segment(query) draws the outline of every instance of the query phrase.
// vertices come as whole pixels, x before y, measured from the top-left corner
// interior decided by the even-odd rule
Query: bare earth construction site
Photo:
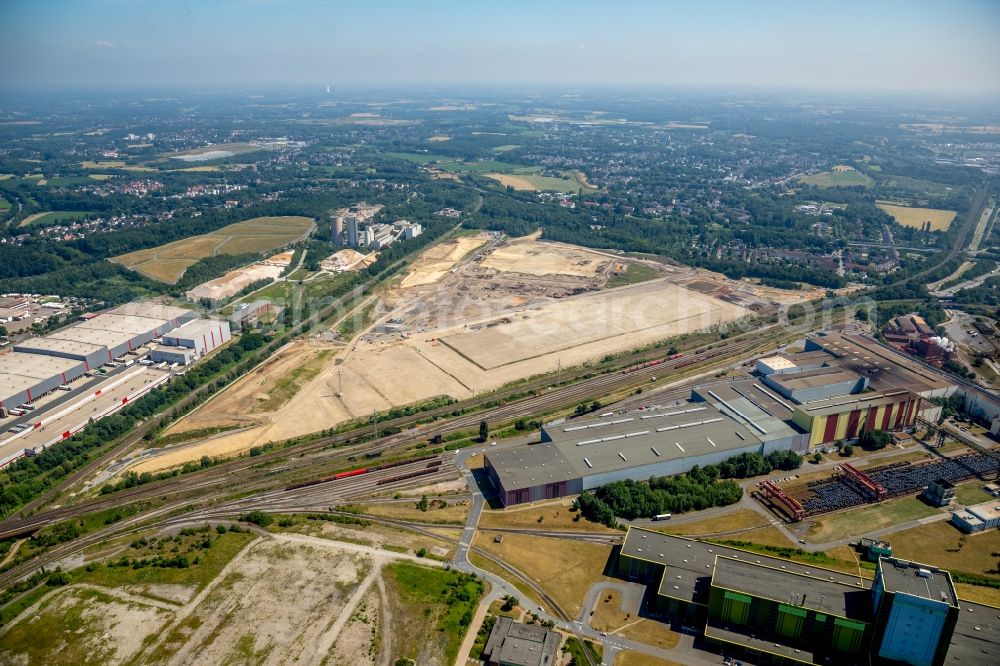
[[[374,324],[343,345],[300,340],[279,356],[282,360],[248,376],[175,425],[169,433],[235,424],[232,414],[248,414],[259,399],[322,348],[337,352],[282,405],[271,412],[255,412],[251,418],[260,426],[162,453],[132,468],[140,472],[166,468],[207,455],[230,455],[260,444],[318,431],[349,419],[442,395],[461,399],[529,376],[545,373],[766,311],[773,305],[742,285],[703,271],[539,240],[537,235],[513,240],[486,233],[448,241],[432,248],[419,258],[402,282],[381,295]],[[611,279],[624,286],[608,289]]]

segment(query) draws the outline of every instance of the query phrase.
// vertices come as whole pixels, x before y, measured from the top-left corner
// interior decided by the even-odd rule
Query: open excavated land
[[[435,283],[445,276],[454,267],[456,263],[470,252],[480,247],[487,242],[489,236],[485,234],[474,236],[464,236],[434,245],[421,255],[414,263],[409,273],[402,281],[400,286],[405,288]]]
[[[229,225],[207,234],[192,237],[114,257],[112,261],[163,282],[175,283],[191,265],[202,259],[223,254],[238,254],[269,251],[287,245],[308,235],[315,225],[311,218],[296,216],[260,217]]]
[[[358,271],[366,268],[376,261],[378,257],[378,253],[373,253],[366,255],[350,248],[346,248],[335,253],[321,262],[320,266],[322,270],[333,272]]]
[[[131,469],[141,472],[168,468],[204,456],[231,455],[261,444],[320,431],[344,421],[443,395],[463,399],[533,375],[568,367],[758,313],[769,313],[774,303],[754,293],[752,285],[731,281],[712,273],[539,240],[537,236],[508,240],[497,233],[432,246],[399,285],[389,287],[382,298],[384,307],[371,328],[340,345],[318,374],[276,411],[251,413],[247,408],[258,394],[302,364],[319,342],[302,340],[289,346],[278,361],[267,364],[183,418],[169,433],[232,424],[259,426],[166,450]],[[604,286],[617,273],[627,275],[631,265],[652,279],[611,289]]]
[[[350,664],[356,666],[390,663],[404,650],[392,644],[398,625],[441,617],[448,633],[427,637],[426,663],[442,664],[456,643],[455,632],[447,622],[448,606],[439,589],[458,574],[421,565],[415,556],[298,534],[279,534],[257,539],[237,552],[197,594],[173,595],[169,589],[184,586],[76,583],[53,591],[0,630],[0,664],[63,664],[96,663],[113,665],[135,663],[171,665],[253,663],[282,664]],[[404,571],[410,586],[402,594],[425,594],[427,613],[408,612],[397,581]],[[125,580],[143,573],[115,573]],[[472,594],[469,605],[479,602]]]
[[[280,276],[284,270],[281,266],[264,263],[256,263],[249,266],[229,272],[220,277],[201,284],[186,292],[186,297],[196,300],[203,298],[214,300],[222,299],[235,295],[246,286],[263,279],[274,279]]]

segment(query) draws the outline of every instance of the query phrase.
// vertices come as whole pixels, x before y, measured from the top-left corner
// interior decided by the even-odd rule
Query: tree
[[[853,455],[854,449],[853,444],[845,444],[841,450],[844,456],[849,456]]]
[[[489,438],[489,428],[487,420],[481,420],[479,427],[479,441],[484,442]]]
[[[416,509],[423,511],[427,511],[429,507],[428,499],[426,495],[422,495],[421,499],[416,503]]]
[[[823,458],[821,453],[817,451],[813,456],[811,461],[815,464],[819,464],[822,460]]]
[[[887,432],[877,429],[865,431],[858,437],[858,444],[864,448],[868,449],[879,450],[885,448],[891,440],[891,435]]]
[[[266,527],[272,523],[273,519],[270,515],[258,510],[254,510],[246,514],[240,515],[240,520],[263,527]]]

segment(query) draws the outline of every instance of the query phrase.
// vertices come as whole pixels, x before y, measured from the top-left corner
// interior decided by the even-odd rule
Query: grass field
[[[175,283],[189,266],[204,258],[221,254],[235,254],[270,251],[288,244],[308,234],[313,227],[313,219],[296,216],[280,217],[261,217],[230,225],[205,235],[197,236],[115,257],[113,261],[155,279],[169,283]]]
[[[392,659],[409,658],[418,664],[436,662],[437,653],[444,653],[444,663],[453,664],[459,649],[483,591],[482,583],[465,574],[399,562],[385,566],[383,571],[392,599],[393,631],[387,636]]]
[[[914,193],[935,196],[940,196],[948,193],[952,188],[949,186],[937,182],[897,175],[887,175],[882,183],[883,187],[909,190]]]
[[[315,352],[315,356],[302,365],[294,369],[289,375],[278,380],[267,393],[260,396],[254,411],[273,412],[293,398],[303,385],[312,379],[320,372],[325,361],[332,352],[328,350],[320,350]]]
[[[931,222],[931,231],[946,230],[957,215],[955,211],[927,208],[901,206],[885,202],[877,202],[877,206],[894,218],[896,222],[904,226],[916,228],[922,227],[927,222]]]
[[[976,574],[1000,577],[997,573],[998,555],[1000,551],[1000,531],[992,530],[975,535],[966,536],[947,521],[940,521],[898,532],[887,537],[893,548],[893,554],[902,558],[931,564],[952,570]]]
[[[681,663],[663,659],[632,650],[626,650],[619,653],[616,657],[614,662],[614,666],[685,666]]]
[[[11,208],[11,204],[4,198],[0,195],[0,212],[6,212]]]
[[[856,171],[851,170],[849,171],[828,171],[799,177],[797,181],[810,185],[823,188],[834,187],[845,187],[858,186],[871,187],[874,181],[869,177]]]
[[[575,193],[581,190],[595,189],[580,178],[580,173],[573,171],[569,177],[559,177],[525,174],[485,173],[486,177],[499,181],[502,185],[512,187],[517,190],[534,191],[555,191],[569,193]]]
[[[579,517],[581,513],[569,511],[570,502],[558,501],[552,503],[538,504],[525,508],[512,508],[501,510],[486,510],[480,515],[479,528],[524,528],[554,530],[574,530],[604,532],[616,532],[617,530]]]
[[[661,276],[660,272],[653,267],[645,264],[637,263],[625,263],[626,270],[623,274],[611,276],[605,286],[608,288],[613,288],[647,281]]]
[[[642,619],[621,609],[622,600],[620,592],[616,590],[609,590],[602,593],[590,622],[591,626],[599,631],[618,634],[626,638],[665,649],[670,649],[676,646],[680,635],[668,629],[663,623],[649,619]]]
[[[571,547],[563,547],[557,539],[516,534],[505,534],[502,543],[494,543],[494,533],[478,532],[474,541],[475,545],[491,553],[527,575],[550,595],[566,612],[575,617],[581,609],[587,591],[591,584],[602,579],[604,569],[612,550],[610,546],[583,542],[574,543]]]
[[[916,498],[909,497],[888,501],[818,517],[806,537],[810,542],[821,543],[849,538],[871,531],[938,514],[939,510],[925,504]]]
[[[41,226],[46,226],[82,218],[89,214],[83,211],[53,211],[33,214],[26,217],[19,223],[18,227],[26,227],[30,225]]]
[[[137,165],[130,165],[122,161],[85,161],[80,164],[85,169],[118,169],[137,172],[153,172],[157,170],[153,168]]]

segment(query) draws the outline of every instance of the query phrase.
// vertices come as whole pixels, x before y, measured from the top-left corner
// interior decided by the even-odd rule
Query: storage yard
[[[565,244],[541,242],[535,236],[509,241],[495,233],[432,246],[402,283],[383,295],[384,311],[372,327],[338,349],[337,358],[276,412],[249,417],[262,427],[188,446],[142,464],[136,471],[153,471],[209,455],[234,454],[261,442],[276,441],[325,429],[346,420],[443,395],[462,399],[532,375],[573,365],[765,311],[772,305],[743,286],[707,272],[642,261],[662,277],[614,289],[601,289],[612,275],[635,261]],[[170,433],[232,423],[247,424],[246,397],[256,392],[247,380],[223,392],[178,423]],[[263,388],[281,380],[294,364],[266,364],[254,381]],[[305,359],[317,343],[302,341],[293,344],[283,353]]]
[[[186,296],[194,301],[204,298],[214,301],[227,298],[235,295],[245,287],[260,280],[279,278],[291,261],[291,253],[286,252],[275,255],[264,261],[255,263],[243,268],[231,271],[220,277],[201,284],[186,292]]]

